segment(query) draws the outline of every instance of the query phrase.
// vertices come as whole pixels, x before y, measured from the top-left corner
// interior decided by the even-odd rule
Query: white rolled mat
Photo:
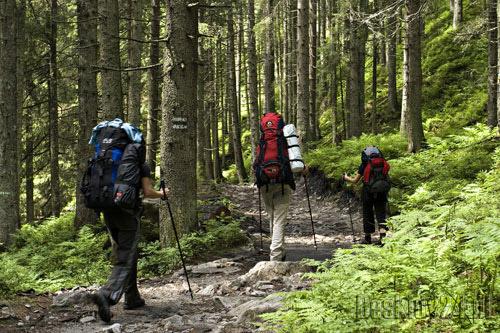
[[[288,148],[288,152],[291,168],[293,173],[298,173],[303,171],[305,164],[302,159],[300,146],[298,136],[297,136],[295,127],[293,124],[289,124],[283,127],[283,133],[287,141]]]

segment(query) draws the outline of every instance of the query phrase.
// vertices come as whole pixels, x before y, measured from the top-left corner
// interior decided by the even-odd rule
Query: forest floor
[[[246,217],[242,225],[252,240],[249,245],[228,251],[215,260],[187,267],[195,300],[190,299],[182,269],[168,276],[140,281],[140,291],[147,304],[143,309],[124,311],[121,303],[112,308],[113,316],[111,324],[107,325],[98,319],[94,306],[86,301],[86,295],[94,288],[76,288],[54,294],[38,295],[19,295],[13,300],[0,305],[0,332],[194,332],[252,332],[260,330],[255,324],[258,314],[276,310],[281,304],[281,297],[274,293],[307,288],[310,282],[301,278],[302,273],[314,269],[299,261],[304,258],[323,260],[331,257],[332,251],[338,248],[350,247],[353,242],[350,220],[345,199],[339,195],[329,196],[312,195],[311,200],[318,250],[314,248],[307,201],[303,184],[299,183],[292,198],[286,231],[287,263],[269,263],[266,252],[260,252],[260,237],[258,222],[257,190],[250,186],[223,185],[221,192],[231,200],[234,210]],[[361,218],[357,203],[352,202],[352,219],[357,237],[361,236]],[[269,248],[268,223],[264,223],[264,250]],[[262,221],[268,221],[265,212]]]

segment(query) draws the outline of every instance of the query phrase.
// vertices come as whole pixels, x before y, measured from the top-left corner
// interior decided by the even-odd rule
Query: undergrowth
[[[110,259],[111,249],[104,247],[108,236],[105,232],[99,232],[86,225],[78,232],[73,226],[74,213],[70,213],[57,218],[50,219],[38,225],[24,225],[15,236],[15,240],[9,251],[0,254],[0,296],[7,297],[18,292],[31,291],[40,292],[53,291],[78,285],[85,286],[104,283],[110,272]],[[189,234],[181,238],[181,244],[186,260],[191,261],[201,256],[244,243],[246,239],[239,227],[239,221],[224,218],[216,221],[212,220],[205,223],[206,231]],[[139,276],[146,277],[168,273],[180,267],[180,259],[176,247],[161,248],[159,242],[141,243],[139,247],[140,257],[138,265],[139,269]]]

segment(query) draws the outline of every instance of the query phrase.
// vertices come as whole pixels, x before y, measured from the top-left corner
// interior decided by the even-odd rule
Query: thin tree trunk
[[[497,23],[498,25],[497,8],[497,0],[489,0],[488,3],[488,72],[488,101],[487,105],[488,119],[488,127],[494,128],[498,124],[497,113],[497,106],[498,64],[498,30]]]
[[[246,171],[244,166],[242,153],[241,134],[241,126],[236,103],[237,103],[236,88],[235,65],[234,54],[235,50],[234,41],[234,33],[232,7],[228,9],[228,42],[227,57],[228,83],[228,109],[231,114],[232,120],[231,126],[235,163],[237,171],[239,182],[243,183],[247,177]]]
[[[168,221],[169,217],[164,205],[160,212],[160,240],[163,246],[174,244],[174,236],[171,224],[175,222],[176,228],[180,235],[193,230],[197,225],[196,199],[197,189],[196,164],[196,152],[197,68],[198,7],[187,7],[185,1],[175,0],[166,0],[167,13],[166,18],[166,31],[169,38],[166,44],[167,48],[164,55],[164,70],[162,108],[161,146],[161,172],[170,190],[169,198],[172,210],[174,221]]]
[[[350,52],[349,69],[350,74],[349,79],[349,86],[347,90],[349,95],[348,102],[349,107],[348,110],[349,115],[348,132],[348,137],[357,137],[361,135],[361,116],[359,112],[360,108],[360,93],[361,87],[359,86],[360,80],[359,76],[360,74],[360,62],[361,62],[359,50],[359,34],[357,33],[359,29],[359,25],[355,23],[351,12],[350,33],[350,39],[349,48]]]
[[[78,167],[76,197],[76,211],[74,224],[77,229],[86,224],[94,224],[96,217],[94,211],[85,207],[85,201],[83,196],[79,189],[79,182],[87,166],[87,161],[86,157],[92,156],[92,146],[88,144],[92,129],[97,121],[97,107],[98,103],[97,82],[97,76],[94,68],[97,64],[98,60],[97,29],[97,0],[77,0],[77,6],[78,28],[78,73],[79,77],[78,84],[78,132],[77,163]]]
[[[49,62],[49,79],[48,83],[49,91],[49,126],[50,148],[51,202],[51,207],[52,215],[58,217],[60,214],[62,202],[61,201],[59,172],[59,146],[58,113],[58,96],[57,92],[58,88],[57,48],[57,27],[58,11],[57,0],[51,0],[50,30],[49,47],[50,51]]]
[[[142,53],[142,45],[144,44],[136,41],[144,39],[144,31],[142,19],[143,20],[144,0],[129,0],[130,31],[129,32],[131,37],[128,41],[128,63],[129,67],[134,68],[141,67]],[[142,85],[141,83],[142,71],[130,71],[128,74],[128,121],[136,126],[141,127],[141,100]]]
[[[373,40],[372,71],[372,99],[371,122],[371,132],[376,134],[376,125],[377,105],[377,76],[378,54],[378,44],[377,40],[375,36],[373,36]]]
[[[25,121],[25,117],[23,117],[23,113],[26,87],[25,72],[25,64],[26,34],[26,0],[19,0],[16,12],[16,28],[17,66],[17,74],[16,72],[17,80],[17,116],[17,157],[22,156],[22,134],[23,122]],[[16,191],[16,197],[19,198],[21,192],[20,185],[22,182],[21,172],[17,172],[19,176]],[[17,158],[18,170],[22,170],[22,163],[20,158]],[[18,227],[20,227],[21,217],[19,209],[17,218],[18,222]]]
[[[274,29],[273,4],[273,0],[265,0],[264,14],[267,22],[266,27],[265,47],[264,66],[264,113],[275,112],[275,75],[274,38]]]
[[[396,75],[397,71],[396,56],[397,36],[398,30],[398,24],[396,18],[396,13],[390,12],[387,21],[387,66],[388,98],[388,111],[390,116],[396,117],[399,113],[399,108],[397,94],[397,82]],[[394,2],[397,0],[393,0],[393,4]]]
[[[254,30],[255,22],[255,15],[254,0],[248,0],[248,42],[247,46],[248,78],[249,110],[250,112],[249,116],[251,120],[250,125],[252,152],[252,163],[255,159],[255,153],[259,138],[259,124],[258,94],[257,71],[257,62],[255,34]]]
[[[160,91],[161,71],[160,67],[152,67],[148,72],[148,80],[149,84],[148,95],[148,109],[147,132],[146,160],[151,169],[152,176],[155,176],[156,163],[159,137],[158,136],[158,122],[161,105],[161,95]],[[160,0],[152,0],[151,37],[152,40],[159,40],[160,36],[160,14],[161,16]],[[156,64],[160,62],[160,47],[159,42],[153,42],[150,47],[149,54],[150,64]]]
[[[297,29],[298,31],[297,24],[298,17],[297,12],[297,1],[293,0],[288,0],[290,1],[289,20],[290,24],[288,29],[290,34],[290,52],[291,56],[290,63],[290,97],[291,113],[289,122],[297,125],[297,69]]]
[[[311,137],[309,122],[309,71],[309,0],[298,0],[297,3],[298,16],[297,27],[297,89],[297,129],[299,137],[306,143]]]
[[[496,68],[497,78],[498,79],[496,83],[497,85],[496,105],[497,111],[497,124],[499,131],[500,129],[500,66],[497,65],[500,63],[500,41],[497,39],[496,43],[498,48],[497,51],[498,58],[497,59],[497,64]],[[497,11],[497,36],[500,36],[499,29],[500,31],[500,16]],[[500,0],[498,0],[497,4],[496,2],[497,10],[500,6]]]
[[[309,43],[309,110],[309,122],[311,139],[316,141],[319,135],[317,131],[318,127],[317,100],[317,44],[318,40],[317,21],[318,5],[317,0],[309,0],[309,34],[310,38]]]
[[[218,184],[222,179],[222,172],[220,152],[219,135],[219,123],[218,110],[220,110],[219,102],[220,100],[219,96],[220,92],[219,81],[219,77],[220,57],[218,48],[215,48],[213,55],[213,90],[214,106],[211,110],[211,117],[210,115],[212,138],[213,155],[214,167],[214,179]]]
[[[101,119],[110,120],[116,118],[124,119],[121,76],[120,67],[121,69],[120,54],[119,29],[119,4],[118,0],[99,0],[98,6],[100,23],[99,32],[100,60],[101,71],[102,111]]]
[[[18,225],[18,215],[19,199],[17,195],[18,179],[17,132],[17,102],[16,89],[17,85],[16,76],[17,67],[16,60],[16,30],[15,26],[16,18],[16,4],[14,0],[5,0],[0,3],[0,39],[2,42],[0,49],[0,165],[0,248],[10,244],[12,234],[16,229]]]
[[[197,83],[198,87],[197,92],[197,100],[198,98],[197,107],[197,164],[200,175],[204,180],[207,173],[205,161],[205,155],[204,153],[205,149],[204,128],[206,120],[205,117],[205,80],[206,74],[205,67],[200,67],[198,70],[198,79]],[[198,39],[198,54],[201,61],[204,61],[204,51],[202,41]],[[200,19],[202,16],[200,14]]]
[[[409,135],[408,134],[408,122],[409,118],[408,113],[408,93],[409,77],[408,56],[409,48],[408,44],[408,40],[407,35],[403,41],[403,61],[402,72],[403,70],[402,77],[403,81],[402,94],[401,110],[400,127],[400,133],[405,136]],[[408,29],[408,25],[407,18],[405,15],[405,31],[409,30]]]
[[[462,9],[463,11],[462,0],[454,0],[453,15],[453,27],[454,29],[458,29],[458,28],[462,22],[462,18],[463,14]]]
[[[408,152],[418,152],[420,149],[424,140],[421,109],[422,87],[421,49],[421,31],[422,27],[421,20],[421,0],[407,0],[408,18],[409,16],[407,33],[408,47],[408,110]]]

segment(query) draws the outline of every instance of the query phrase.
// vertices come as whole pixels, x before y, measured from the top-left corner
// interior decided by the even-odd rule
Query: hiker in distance
[[[271,238],[270,253],[270,261],[283,261],[286,259],[285,242],[285,232],[286,218],[289,207],[291,191],[295,189],[294,172],[306,174],[307,170],[300,156],[300,151],[297,138],[293,125],[286,125],[280,114],[273,112],[268,112],[260,119],[260,128],[261,134],[259,145],[256,150],[256,156],[253,167],[255,174],[256,183],[259,193],[259,206],[260,204],[260,196],[262,195],[267,214],[269,218]],[[286,140],[296,140],[296,145],[289,145]],[[289,152],[293,153],[298,151],[298,156],[289,156]],[[293,169],[291,163],[294,163]],[[294,165],[299,164],[298,167]]]
[[[137,245],[139,238],[139,223],[142,210],[142,203],[139,193],[141,189],[145,198],[164,198],[164,193],[153,189],[150,167],[145,163],[145,149],[142,134],[137,128],[117,118],[111,121],[104,121],[98,124],[94,129],[89,143],[95,146],[95,154],[89,162],[88,167],[82,181],[81,190],[84,195],[86,206],[95,210],[99,217],[102,212],[112,242],[114,263],[112,271],[107,283],[92,295],[92,300],[98,307],[98,313],[103,322],[110,322],[112,316],[110,306],[117,304],[124,293],[125,295],[124,310],[139,308],[145,305],[144,299],[140,296],[137,286]]]
[[[387,230],[386,221],[386,210],[388,194],[390,187],[389,172],[390,166],[384,158],[382,153],[377,147],[369,146],[362,151],[361,163],[355,177],[350,177],[346,174],[342,175],[343,180],[352,183],[358,183],[361,178],[363,179],[362,197],[363,219],[363,227],[365,235],[362,244],[371,244],[372,240],[371,236],[375,231],[375,223],[374,210],[379,227],[380,238],[379,242],[381,245],[381,241],[386,235]]]

